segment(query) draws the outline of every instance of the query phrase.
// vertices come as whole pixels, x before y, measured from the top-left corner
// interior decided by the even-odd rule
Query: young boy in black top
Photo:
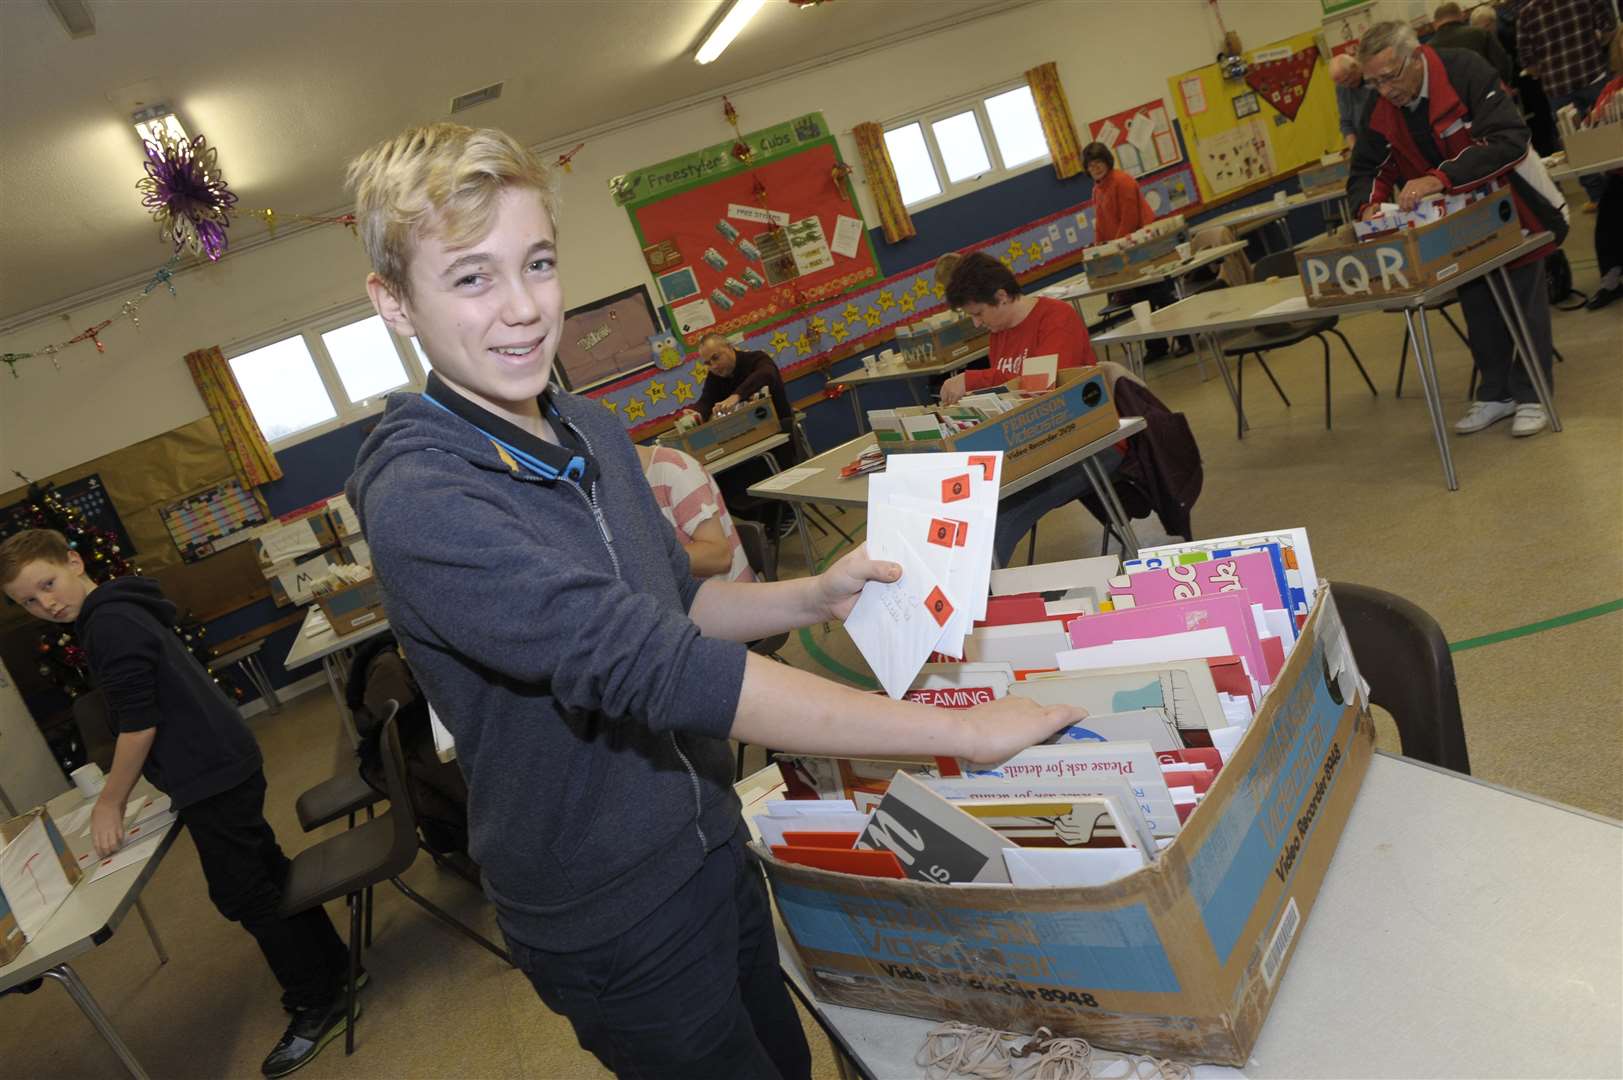
[[[265,1077],[281,1077],[303,1065],[346,1029],[346,1011],[341,990],[347,967],[347,950],[320,906],[287,919],[277,914],[289,864],[262,812],[266,787],[260,750],[237,710],[172,631],[176,610],[151,578],[127,577],[98,584],[86,576],[83,561],[58,531],[34,529],[18,533],[0,545],[0,588],[29,614],[52,623],[72,623],[87,654],[94,684],[104,692],[118,736],[112,766],[91,816],[92,839],[99,856],[119,848],[127,799],[140,774],[169,796],[179,819],[192,833],[212,901],[223,916],[244,926],[255,938],[283,989],[282,1001],[293,1021],[261,1066]]]

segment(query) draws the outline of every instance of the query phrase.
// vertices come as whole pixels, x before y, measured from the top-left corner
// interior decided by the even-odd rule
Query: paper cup
[[[70,777],[78,790],[86,798],[94,797],[100,793],[105,784],[105,777],[101,768],[94,763],[89,763],[72,771]]]
[[[1283,191],[1275,193],[1273,200],[1276,205],[1284,205],[1288,199],[1288,193]]]
[[[876,358],[870,355],[862,358],[862,363],[865,370],[868,374],[874,374],[877,368],[877,363]]]
[[[1132,304],[1131,310],[1134,319],[1141,328],[1148,329],[1152,324],[1152,307],[1150,301],[1143,301]]]
[[[1189,260],[1192,255],[1192,244],[1188,242],[1176,244],[1176,249],[1180,260],[1185,261]]]

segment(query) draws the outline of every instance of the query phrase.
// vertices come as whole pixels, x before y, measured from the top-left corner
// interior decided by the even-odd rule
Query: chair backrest
[[[73,701],[72,708],[75,724],[88,761],[95,763],[105,771],[110,770],[116,746],[117,734],[103,692],[98,689],[79,694]]]
[[[381,743],[386,787],[390,805],[387,816],[393,826],[393,840],[383,877],[396,877],[416,860],[419,843],[416,819],[407,785],[406,766],[396,716],[398,704],[390,700],[386,706]]]
[[[767,542],[764,526],[753,520],[734,518],[733,523],[748,562],[759,579],[766,581],[777,581],[777,553],[775,547]]]
[[[1270,277],[1291,278],[1298,276],[1298,269],[1295,252],[1287,250],[1266,255],[1252,265],[1254,280],[1263,281]]]
[[[1446,640],[1438,623],[1418,606],[1394,594],[1359,585],[1332,582],[1331,591],[1361,673],[1370,686],[1372,702],[1389,712],[1397,725],[1403,755],[1468,775],[1470,768],[1454,669]]]

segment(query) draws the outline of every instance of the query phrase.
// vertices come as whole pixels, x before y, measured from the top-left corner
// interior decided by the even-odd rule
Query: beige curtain
[[[1059,179],[1066,179],[1082,173],[1081,147],[1066,96],[1054,62],[1049,62],[1025,72],[1044,132],[1056,174]]]
[[[877,207],[886,241],[892,243],[916,236],[916,231],[903,202],[893,164],[884,141],[883,129],[878,123],[868,122],[856,125],[853,131],[865,176]]]

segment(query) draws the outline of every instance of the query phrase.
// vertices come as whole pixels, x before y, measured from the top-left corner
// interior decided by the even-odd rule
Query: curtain
[[[1081,147],[1067,99],[1054,62],[1049,62],[1025,72],[1040,119],[1057,177],[1067,179],[1082,172]]]
[[[252,488],[267,482],[281,479],[283,474],[244,398],[233,372],[218,346],[190,352],[185,358],[194,382],[219,432],[223,446],[237,476],[246,487]]]
[[[893,165],[885,143],[883,129],[879,123],[868,122],[856,125],[853,131],[864,173],[878,209],[886,241],[892,243],[916,236],[916,231],[903,202]]]

